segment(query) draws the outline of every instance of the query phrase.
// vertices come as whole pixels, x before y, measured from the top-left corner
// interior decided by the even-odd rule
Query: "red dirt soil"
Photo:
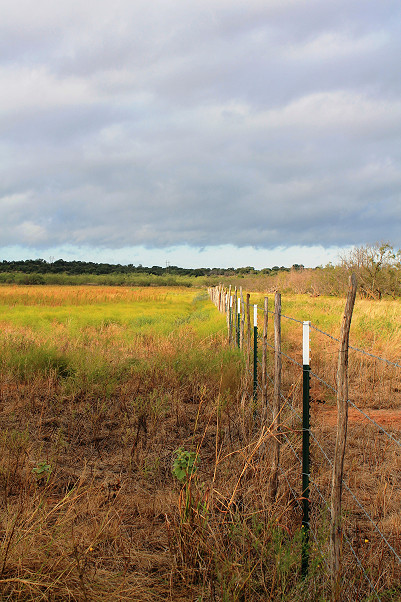
[[[399,410],[389,409],[390,410],[363,408],[364,413],[377,423],[384,428],[390,427],[401,430],[401,413]],[[322,425],[335,426],[337,422],[337,409],[334,407],[323,407],[318,410],[317,414]],[[366,417],[354,408],[349,408],[348,416],[349,418],[349,422],[360,423],[365,423],[369,424],[370,422]]]

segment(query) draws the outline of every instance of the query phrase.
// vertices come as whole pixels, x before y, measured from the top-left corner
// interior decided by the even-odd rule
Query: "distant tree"
[[[237,273],[240,274],[248,274],[255,273],[255,268],[251,266],[247,266],[245,267],[241,267],[237,269]]]
[[[341,266],[347,270],[355,273],[359,282],[359,291],[362,296],[373,299],[381,299],[383,295],[388,294],[394,296],[401,294],[401,286],[400,282],[401,270],[401,250],[396,251],[389,242],[382,242],[369,245],[355,247],[346,254],[341,257]]]

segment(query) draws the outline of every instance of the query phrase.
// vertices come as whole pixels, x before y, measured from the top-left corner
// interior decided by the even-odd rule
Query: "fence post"
[[[238,348],[240,348],[241,340],[241,323],[240,325],[241,317],[241,299],[239,296],[237,299],[237,344]]]
[[[250,308],[250,295],[248,292],[246,295],[244,323],[244,329],[243,348],[245,351],[246,361],[245,384],[245,390],[249,389],[248,388],[248,382],[250,383],[251,379],[250,372],[251,350],[251,331]]]
[[[309,518],[309,505],[310,467],[310,321],[303,321],[303,387],[302,438],[302,497],[303,505],[302,528],[302,554],[301,571],[302,577],[306,577],[308,571],[309,555],[309,531],[310,527]]]
[[[234,288],[233,307],[232,317],[233,325],[233,337],[234,347],[236,343],[237,345],[238,337],[238,323],[237,319],[238,301],[237,287]]]
[[[230,295],[229,302],[229,345],[232,346],[233,336],[233,297],[234,296]]]
[[[247,324],[246,331],[246,343],[248,356],[250,356],[251,352],[251,328],[250,307],[250,295],[251,294],[247,293],[246,298],[246,320]]]
[[[228,334],[228,340],[229,346],[231,346],[232,336],[232,302],[231,289],[231,285],[230,283],[229,288],[227,294],[227,312]]]
[[[263,334],[262,357],[262,403],[265,412],[265,407],[267,400],[267,346],[268,324],[268,299],[266,296],[264,299],[264,311]]]
[[[240,327],[239,345],[242,350],[244,347],[244,341],[245,319],[245,307],[244,296],[242,292],[242,285],[240,288],[241,306]]]
[[[275,355],[274,374],[273,410],[272,430],[273,434],[273,448],[272,469],[270,483],[270,498],[273,503],[276,497],[278,486],[278,469],[280,457],[280,449],[279,426],[278,422],[280,411],[281,379],[281,294],[276,291],[275,296],[274,334]]]
[[[343,471],[347,433],[348,415],[348,359],[349,333],[356,294],[357,284],[355,274],[351,275],[349,282],[349,286],[341,330],[341,339],[338,362],[337,381],[337,430],[332,479],[331,508],[330,554],[332,593],[332,600],[339,600],[340,588],[341,545],[342,535],[341,510]]]
[[[257,311],[258,308],[256,303],[254,306],[254,341],[253,364],[253,400],[256,405],[257,399],[257,388],[258,382],[257,363],[258,359],[257,357],[258,347],[257,343],[258,333],[258,329],[257,318],[258,318]]]

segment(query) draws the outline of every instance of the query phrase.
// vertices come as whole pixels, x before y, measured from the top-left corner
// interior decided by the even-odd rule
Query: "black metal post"
[[[302,495],[303,499],[302,534],[302,554],[301,573],[303,578],[307,577],[309,558],[309,535],[310,525],[309,518],[310,502],[309,498],[310,494],[310,402],[310,376],[309,353],[309,330],[310,322],[303,322],[303,414],[302,437]]]
[[[302,485],[303,507],[302,528],[303,532],[302,545],[302,576],[305,577],[308,571],[309,551],[309,504],[310,468],[310,366],[303,365],[303,430],[302,453]]]

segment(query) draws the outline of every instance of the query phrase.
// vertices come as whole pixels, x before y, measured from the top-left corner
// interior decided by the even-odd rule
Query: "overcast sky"
[[[401,0],[108,0],[35,0],[0,0],[0,259],[49,257],[153,265],[168,262],[184,266],[227,266],[318,265],[334,259],[342,247],[385,240],[401,248]]]

